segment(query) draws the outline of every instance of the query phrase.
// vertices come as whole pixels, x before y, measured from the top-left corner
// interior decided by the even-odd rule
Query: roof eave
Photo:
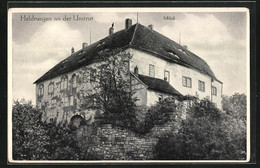
[[[197,68],[191,65],[184,62],[180,62],[173,59],[171,59],[161,54],[145,49],[141,47],[130,44],[130,45],[127,46],[130,48],[131,48],[146,52],[153,54],[160,57],[161,58],[163,58],[169,61],[171,61],[177,64],[188,67],[189,68],[191,68],[205,75],[207,75],[214,79],[222,84],[224,84],[214,76],[211,75],[206,73],[200,72],[202,71]]]
[[[172,93],[159,90],[148,87],[147,89],[150,90],[162,93],[169,94],[173,96],[182,96],[182,94],[180,93]]]

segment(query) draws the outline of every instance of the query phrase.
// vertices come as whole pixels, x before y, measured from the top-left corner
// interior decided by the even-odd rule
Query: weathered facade
[[[136,102],[137,106],[149,106],[168,96],[173,96],[186,95],[195,96],[201,99],[207,98],[216,104],[217,108],[221,108],[222,82],[217,79],[205,61],[182,46],[153,30],[152,26],[146,27],[138,23],[133,26],[131,20],[127,18],[125,29],[115,33],[112,26],[109,36],[95,43],[88,46],[84,42],[82,49],[76,52],[72,49],[72,54],[67,58],[55,66],[35,82],[36,86],[36,97],[37,107],[42,109],[46,112],[44,116],[46,120],[52,120],[55,118],[59,121],[68,121],[73,115],[81,115],[91,122],[95,115],[101,113],[95,107],[95,99],[84,100],[80,94],[80,90],[85,90],[91,88],[91,77],[95,76],[95,72],[89,72],[89,75],[84,75],[82,69],[95,65],[96,56],[103,52],[108,52],[118,48],[133,56],[126,66],[128,72],[127,74],[131,82],[130,89],[136,92],[135,95],[139,100]],[[80,106],[83,102],[90,104],[84,109]]]

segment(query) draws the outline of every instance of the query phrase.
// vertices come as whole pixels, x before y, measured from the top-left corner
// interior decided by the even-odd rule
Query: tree
[[[13,139],[13,159],[16,160],[76,160],[80,158],[80,149],[77,143],[77,141],[73,132],[63,124],[49,123],[45,123],[41,121],[42,112],[34,108],[31,103],[24,100],[20,101],[15,101],[13,107],[12,115]]]
[[[241,119],[245,122],[246,122],[247,103],[247,98],[245,94],[244,93],[240,94],[241,93],[235,93],[235,94],[229,97],[230,96],[223,96],[222,101],[223,110],[226,111],[227,114],[231,115],[236,118]]]
[[[158,142],[155,148],[156,159],[191,160],[228,160],[245,159],[246,153],[246,136],[245,131],[246,131],[244,123],[240,121],[235,119],[231,116],[223,113],[214,106],[210,101],[206,100],[199,101],[201,102],[196,102],[194,106],[187,112],[188,114],[186,120],[182,120],[180,129],[177,133],[173,133],[167,134],[161,137]]]
[[[174,97],[168,97],[158,102],[154,105],[150,107],[145,115],[145,118],[144,123],[140,129],[139,131],[143,132],[145,133],[150,131],[154,126],[158,125],[162,125],[168,122],[173,120],[177,117],[179,118],[181,115],[180,111],[176,110],[176,106],[177,106],[175,102],[176,101]]]
[[[20,101],[16,100],[18,101],[14,101],[14,103],[12,113],[12,123],[13,123],[12,127],[13,135],[12,133],[13,139],[13,159],[18,160],[32,160],[47,159],[48,155],[50,154],[48,150],[46,150],[46,146],[48,146],[50,138],[47,134],[47,132],[43,125],[41,125],[41,113],[34,108],[33,107],[31,102],[27,102],[24,100]]]
[[[93,100],[93,107],[82,107],[98,109],[102,111],[103,122],[109,123],[116,124],[123,126],[130,127],[128,128],[134,127],[136,121],[135,108],[135,104],[136,98],[132,98],[134,93],[130,90],[130,81],[129,62],[132,57],[130,54],[119,50],[114,50],[110,52],[103,52],[99,53],[97,60],[90,66],[83,68],[81,73],[86,75],[89,80],[89,87],[82,88],[77,95],[81,95],[84,99]]]

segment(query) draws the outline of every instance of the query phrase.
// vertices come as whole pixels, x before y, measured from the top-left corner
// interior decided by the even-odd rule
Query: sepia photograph
[[[10,8],[8,12],[8,162],[13,163],[145,163],[250,162],[250,85],[249,10],[245,8],[147,8]]]

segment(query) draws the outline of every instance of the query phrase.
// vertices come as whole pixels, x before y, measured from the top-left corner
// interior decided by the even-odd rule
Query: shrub
[[[176,107],[175,98],[171,97],[167,97],[169,98],[166,98],[154,105],[149,108],[145,116],[145,119],[143,124],[140,124],[140,128],[138,128],[139,131],[143,133],[146,133],[150,131],[154,126],[158,125],[162,125],[170,121],[174,120],[176,116],[180,117],[180,112],[176,110]]]
[[[169,159],[173,160],[177,159],[182,160],[212,160],[241,159],[245,159],[246,154],[245,153],[246,138],[245,134],[246,128],[244,124],[240,119],[240,121],[229,115],[227,115],[218,110],[211,102],[203,99],[200,103],[195,103],[194,107],[189,110],[187,119],[182,121],[180,131],[174,134],[169,133],[159,138],[157,145],[155,147],[155,151],[156,159]]]
[[[235,94],[229,97],[230,96],[223,96],[222,101],[223,110],[229,115],[231,115],[236,118],[241,119],[244,121],[246,121],[247,103],[247,99],[245,94],[243,94],[235,93]]]
[[[48,150],[46,150],[46,146],[48,146],[50,141],[50,137],[47,135],[47,131],[41,123],[41,113],[34,108],[33,107],[31,103],[32,102],[25,102],[25,100],[20,101],[22,102],[16,101],[14,102],[12,115],[13,133],[13,159],[18,160],[32,160],[47,159],[50,154]]]
[[[61,160],[65,159],[68,160],[72,159],[75,160],[79,158],[79,153],[78,155],[79,148],[73,132],[72,132],[64,125],[53,123],[48,124],[41,121],[41,112],[37,110],[32,106],[31,102],[26,102],[23,100],[21,101],[15,101],[13,107],[12,121],[13,125],[13,159],[16,160]]]

